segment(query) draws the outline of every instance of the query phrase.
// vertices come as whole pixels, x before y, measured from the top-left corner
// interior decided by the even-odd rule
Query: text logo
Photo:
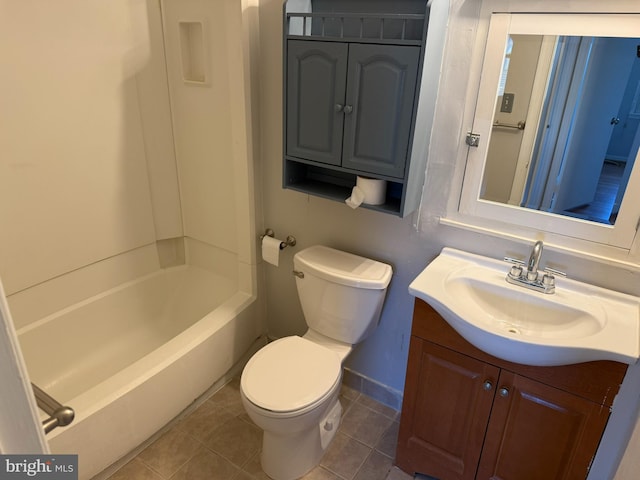
[[[0,480],[24,480],[35,479],[58,480],[78,480],[78,455],[44,455],[0,455]]]

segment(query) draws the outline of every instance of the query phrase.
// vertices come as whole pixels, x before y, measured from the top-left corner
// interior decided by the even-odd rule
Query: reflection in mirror
[[[614,224],[640,143],[640,61],[638,57],[639,38],[622,38],[511,34],[507,43],[480,195],[481,199],[559,214],[605,224]]]

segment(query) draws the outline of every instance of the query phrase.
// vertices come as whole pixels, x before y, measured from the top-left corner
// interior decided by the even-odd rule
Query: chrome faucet
[[[535,281],[538,276],[538,270],[543,250],[543,242],[539,240],[534,245],[528,261],[526,274],[527,280],[531,281]]]
[[[531,252],[528,262],[521,260],[508,257],[505,257],[504,260],[513,264],[506,277],[506,282],[544,293],[551,294],[555,292],[555,275],[567,276],[565,273],[548,267],[543,268],[544,273],[540,279],[539,271],[541,258],[544,246],[542,241],[536,241]]]

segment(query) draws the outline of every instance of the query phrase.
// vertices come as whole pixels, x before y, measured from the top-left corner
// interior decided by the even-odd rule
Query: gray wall
[[[379,328],[371,337],[356,347],[345,366],[394,390],[403,390],[413,302],[407,290],[409,283],[437,254],[444,245],[494,257],[527,255],[531,245],[439,225],[436,218],[444,210],[462,130],[462,112],[464,108],[466,85],[480,2],[476,0],[434,0],[446,11],[451,11],[449,28],[458,29],[447,49],[442,78],[434,129],[422,212],[403,219],[367,210],[353,210],[342,204],[282,189],[282,0],[260,0],[260,124],[264,226],[273,228],[280,239],[290,234],[298,237],[298,246],[284,251],[278,269],[267,264],[264,268],[269,334],[275,337],[303,333],[306,328],[291,272],[293,253],[309,245],[323,244],[385,261],[393,265],[394,273]],[[624,385],[591,473],[598,479],[612,478],[638,418],[638,390],[640,386],[640,367],[633,366]],[[630,293],[640,294],[640,277],[637,267],[617,268],[579,256],[570,256],[547,250],[544,260],[567,266],[572,277]],[[625,460],[634,458],[640,439],[630,444]],[[439,75],[441,65],[433,65],[428,75]],[[615,480],[625,480],[631,477],[620,474]]]
[[[304,333],[306,329],[291,270],[293,253],[313,244],[323,244],[380,260],[392,264],[394,272],[380,325],[376,332],[356,348],[347,363],[347,367],[396,390],[403,389],[413,301],[407,289],[409,283],[426,265],[438,250],[438,246],[422,238],[413,226],[413,217],[402,219],[389,215],[362,209],[353,210],[344,204],[282,189],[282,0],[262,0],[260,6],[261,43],[260,47],[261,125],[264,225],[275,230],[277,236],[282,238],[290,234],[297,238],[298,246],[283,252],[278,268],[266,264],[265,271],[269,334],[276,337]]]

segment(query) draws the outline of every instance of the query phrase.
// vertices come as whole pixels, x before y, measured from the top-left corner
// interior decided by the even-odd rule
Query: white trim
[[[39,420],[36,406],[23,358],[20,350],[16,333],[13,325],[2,285],[0,279],[0,383],[2,390],[0,397],[0,452],[7,454],[39,454],[50,452]]]
[[[640,169],[634,169],[615,225],[611,226],[569,217],[487,201],[479,200],[482,186],[482,175],[484,171],[490,134],[495,113],[495,101],[506,41],[510,33],[527,34],[559,35],[568,32],[573,35],[582,34],[604,36],[627,37],[637,35],[638,15],[598,14],[562,16],[543,14],[493,14],[490,19],[476,105],[472,131],[481,135],[480,147],[467,149],[463,144],[459,150],[459,158],[468,153],[465,174],[458,210],[462,217],[481,218],[499,220],[504,223],[529,227],[538,231],[548,232],[620,248],[631,251],[635,237],[637,222],[640,217]],[[447,216],[455,213],[450,211]]]

